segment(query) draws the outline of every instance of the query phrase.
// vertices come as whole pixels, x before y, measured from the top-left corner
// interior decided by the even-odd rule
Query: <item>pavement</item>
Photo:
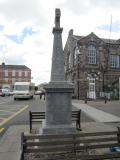
[[[83,110],[81,111],[87,114],[87,115],[97,122],[120,122],[120,117],[114,115],[106,112],[99,109],[93,108],[95,107],[90,106],[87,104],[80,103],[76,102],[76,104],[74,101],[73,105],[77,108]]]
[[[98,106],[96,105],[94,103],[92,107],[92,103],[90,104],[84,104],[84,102],[82,101],[74,100],[72,104],[73,104],[73,106],[79,109],[82,109],[82,112],[92,119],[93,119],[93,121],[87,122],[82,122],[81,124],[83,133],[84,132],[93,132],[106,131],[110,131],[117,130],[116,126],[110,125],[109,122],[115,122],[119,123],[120,121],[120,117],[110,113],[108,113],[100,109],[99,108],[101,106],[104,108],[102,104],[100,104],[104,102],[97,102]],[[21,140],[20,138],[21,132],[29,133],[29,126],[27,125],[17,125],[13,126],[10,126],[8,129],[0,139],[0,160],[9,160],[7,159],[14,160],[20,160],[21,150]],[[117,102],[118,104],[120,103],[118,102]],[[97,108],[98,107],[98,110]],[[109,123],[106,123],[107,122]]]

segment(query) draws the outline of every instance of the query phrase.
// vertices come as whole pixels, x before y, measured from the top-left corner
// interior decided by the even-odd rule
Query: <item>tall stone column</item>
[[[60,27],[60,9],[56,9],[55,12],[55,26],[53,29],[53,33],[54,37],[53,46],[52,65],[51,74],[51,79],[50,81],[44,88],[46,92],[46,119],[45,123],[43,127],[43,134],[51,134],[64,133],[68,133],[75,132],[75,128],[72,125],[72,103],[71,101],[72,99],[73,85],[66,82],[65,78],[64,63],[64,59],[62,43],[62,39],[61,35],[63,28]]]

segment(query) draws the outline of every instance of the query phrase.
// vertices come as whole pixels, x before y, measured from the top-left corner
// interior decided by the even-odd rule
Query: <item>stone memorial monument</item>
[[[64,61],[63,49],[62,44],[62,39],[61,34],[63,30],[64,29],[60,27],[60,15],[61,17],[60,9],[56,9],[55,12],[55,26],[53,29],[54,40],[53,43],[53,49],[52,62],[51,77],[50,81],[46,86],[45,84],[44,88],[46,92],[46,120],[42,128],[43,134],[50,134],[67,133],[71,133],[75,132],[75,127],[72,126],[72,104],[71,100],[73,89],[73,85],[69,83],[65,80]]]

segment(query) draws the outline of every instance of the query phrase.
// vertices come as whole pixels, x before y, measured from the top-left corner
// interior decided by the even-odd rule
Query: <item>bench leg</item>
[[[24,160],[24,154],[22,153],[20,160]]]
[[[24,132],[22,132],[21,135],[21,155],[20,160],[24,160]]]
[[[30,124],[30,134],[32,131],[32,124]]]
[[[29,122],[30,132],[31,134],[32,128],[32,115],[30,110],[29,113]]]
[[[76,121],[76,129],[80,131],[82,131],[80,122],[78,121]]]

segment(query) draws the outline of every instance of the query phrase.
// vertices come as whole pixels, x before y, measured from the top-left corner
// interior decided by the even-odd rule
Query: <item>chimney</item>
[[[5,64],[6,63],[2,62],[2,68],[5,68]]]

